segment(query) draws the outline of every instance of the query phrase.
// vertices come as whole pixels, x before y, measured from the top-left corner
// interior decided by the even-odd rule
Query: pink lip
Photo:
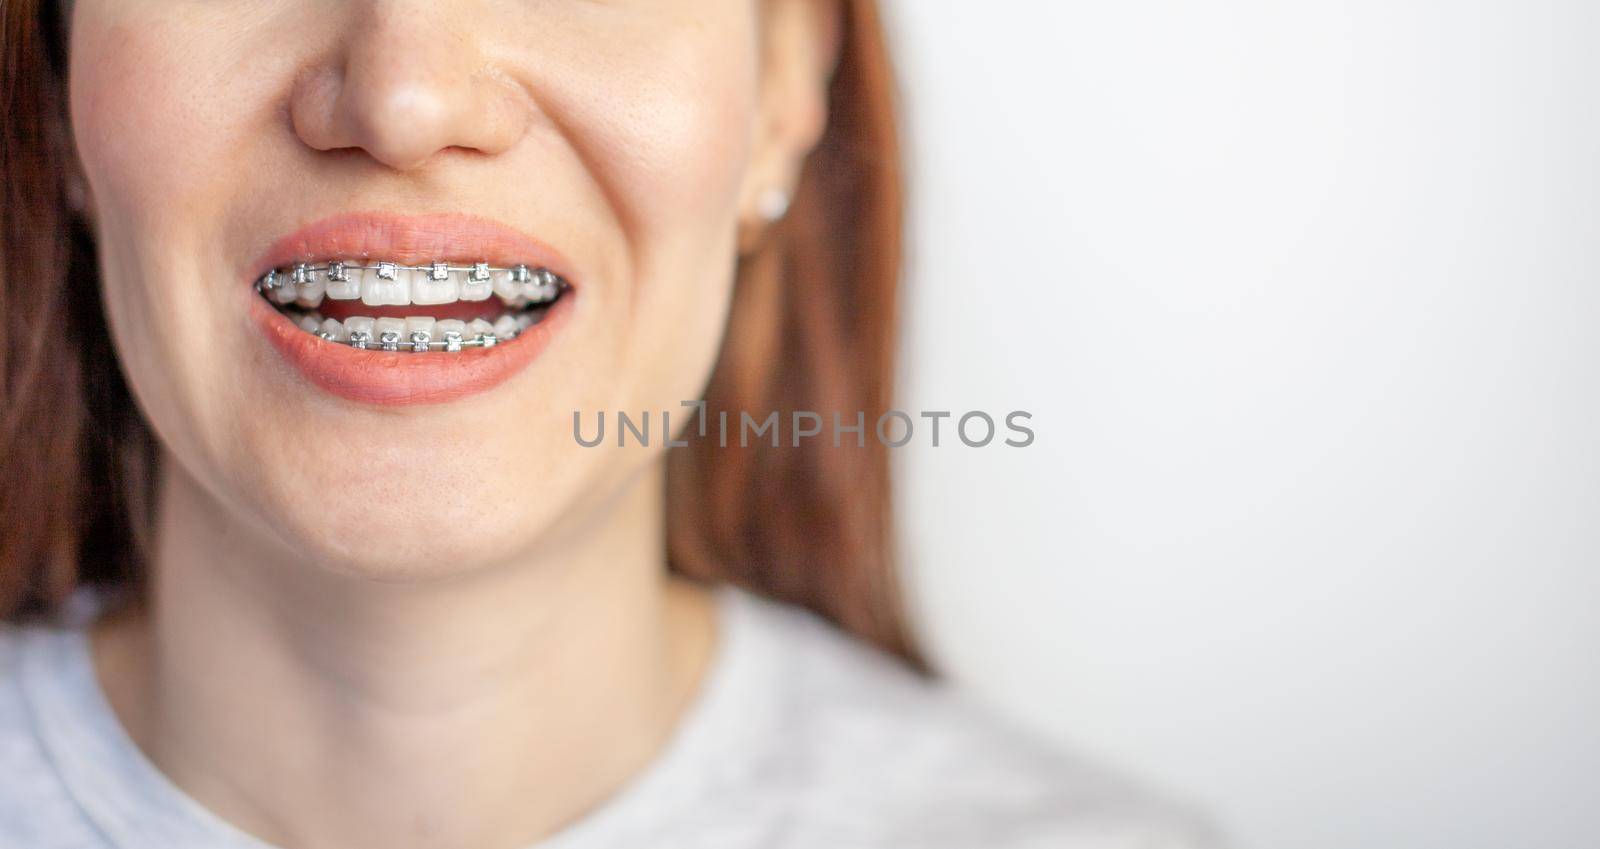
[[[379,258],[412,265],[434,261],[469,262],[483,261],[498,265],[522,263],[550,268],[574,286],[539,323],[511,341],[488,349],[472,349],[452,354],[421,354],[363,351],[323,340],[303,331],[252,291],[250,316],[281,356],[313,384],[330,393],[360,403],[390,406],[443,403],[492,389],[526,368],[547,346],[568,319],[579,287],[569,264],[556,250],[522,233],[489,220],[461,214],[410,216],[370,212],[339,215],[316,222],[276,240],[251,269],[250,285],[265,271],[302,261]]]

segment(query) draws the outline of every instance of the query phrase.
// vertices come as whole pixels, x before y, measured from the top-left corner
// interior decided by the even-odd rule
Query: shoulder
[[[48,674],[51,656],[73,638],[70,633],[42,628],[26,628],[0,623],[0,777],[0,846],[24,846],[45,849],[93,849],[103,845],[61,783],[38,736],[28,693],[33,674]]]
[[[945,686],[915,674],[895,660],[845,636],[812,615],[751,598],[743,602],[748,629],[762,632],[752,640],[765,643],[779,692],[773,707],[779,715],[786,787],[810,812],[797,820],[819,829],[814,839],[840,845],[943,847],[1132,847],[1183,849],[1215,845],[1202,821],[1108,770],[1066,754],[1035,736],[995,717]]]

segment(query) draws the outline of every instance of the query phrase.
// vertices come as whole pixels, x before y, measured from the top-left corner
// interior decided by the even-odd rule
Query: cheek
[[[592,175],[609,201],[641,262],[663,250],[697,247],[706,254],[707,238],[720,238],[732,228],[740,187],[749,157],[752,125],[755,119],[757,58],[746,22],[632,44],[632,57],[613,56],[576,77],[582,85],[550,87],[566,99],[553,107],[581,135]]]
[[[103,223],[115,231],[118,225],[153,226],[181,214],[191,219],[208,192],[225,185],[225,151],[238,151],[237,142],[246,130],[248,117],[238,106],[260,101],[250,89],[252,79],[265,79],[264,75],[239,73],[232,46],[219,39],[204,16],[142,9],[134,21],[128,8],[148,5],[85,0],[74,17],[70,102],[77,149],[99,209],[113,219]]]
[[[80,0],[73,19],[69,98],[76,151],[91,192],[105,306],[120,360],[136,396],[165,443],[191,452],[200,445],[216,446],[227,439],[222,429],[204,424],[224,417],[223,373],[192,354],[197,339],[220,338],[220,318],[238,313],[225,299],[236,287],[207,285],[218,235],[212,223],[221,220],[237,185],[229,169],[237,170],[256,119],[241,105],[262,102],[250,86],[267,77],[240,72],[231,46],[216,35],[222,28],[194,11],[194,4],[127,3],[123,0]]]
[[[642,224],[657,226],[686,224],[716,217],[713,213],[729,213],[748,157],[748,131],[754,104],[746,87],[710,74],[696,92],[688,79],[681,88],[662,89],[612,119],[627,125],[615,129],[612,154],[620,165],[614,177],[618,195],[626,195],[625,209]],[[721,219],[704,223],[727,224]]]
[[[618,217],[631,257],[627,348],[632,349],[626,384],[635,386],[634,397],[623,402],[655,403],[654,394],[671,404],[698,396],[719,346],[732,286],[739,200],[749,161],[758,100],[758,59],[752,21],[729,16],[724,27],[636,45],[633,60],[618,59],[586,78],[604,89],[564,106],[590,134],[584,141],[590,150],[593,174]]]

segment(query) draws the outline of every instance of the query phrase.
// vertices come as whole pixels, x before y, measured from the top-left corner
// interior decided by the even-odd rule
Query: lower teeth
[[[468,321],[450,319],[439,320],[429,317],[388,318],[352,317],[343,321],[323,317],[318,313],[301,313],[285,310],[285,314],[301,329],[326,341],[359,349],[410,353],[455,352],[470,348],[486,348],[510,341],[543,320],[549,308],[505,313],[492,323],[484,319]]]

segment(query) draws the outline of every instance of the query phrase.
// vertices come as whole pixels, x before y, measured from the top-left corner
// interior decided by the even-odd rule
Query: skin
[[[145,0],[78,0],[70,12],[71,114],[87,210],[98,236],[104,301],[121,365],[164,450],[148,603],[97,625],[92,646],[106,695],[134,741],[179,787],[240,828],[282,847],[516,847],[549,835],[603,802],[656,756],[696,691],[716,639],[706,594],[665,576],[662,447],[583,449],[571,438],[571,411],[670,410],[699,395],[719,349],[738,254],[759,236],[758,197],[770,188],[789,190],[823,127],[838,11],[823,0]],[[247,317],[250,264],[275,238],[323,215],[362,209],[473,213],[501,220],[555,246],[580,269],[584,284],[568,324],[530,367],[496,389],[448,404],[376,408],[321,393],[281,361]]]

